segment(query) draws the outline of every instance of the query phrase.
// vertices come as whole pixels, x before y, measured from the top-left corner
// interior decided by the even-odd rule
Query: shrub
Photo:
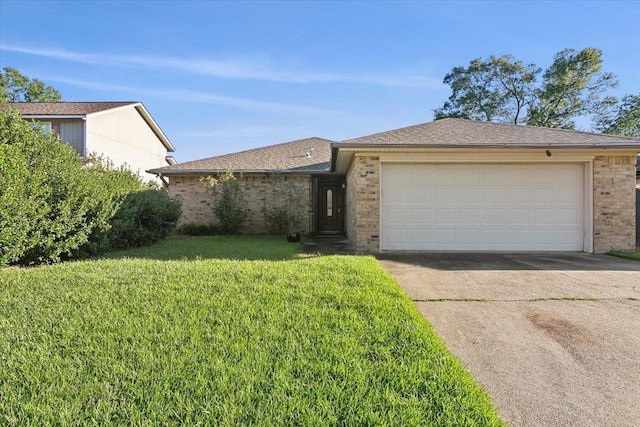
[[[101,210],[105,207],[95,193],[99,191],[99,185],[88,176],[88,172],[82,168],[80,158],[70,146],[60,143],[57,136],[47,132],[41,127],[32,128],[15,109],[6,108],[0,114],[0,265],[17,264],[27,265],[56,262],[87,241],[89,236],[104,216]]]
[[[217,226],[220,232],[224,234],[236,234],[241,232],[249,214],[240,184],[236,179],[231,169],[215,177],[210,176],[202,179],[211,187],[213,195],[213,211],[218,222]]]
[[[270,192],[265,200],[265,205],[262,209],[262,212],[267,232],[271,234],[282,235],[292,231],[296,231],[299,226],[299,218],[298,214],[302,208],[302,201],[298,196],[291,182],[281,175],[275,175],[273,184],[270,188]]]
[[[122,249],[149,245],[165,237],[174,230],[181,213],[181,206],[178,201],[170,199],[166,190],[150,188],[145,190],[131,193],[127,196],[110,222],[111,228],[107,233],[111,250]]]
[[[181,213],[181,205],[179,201],[170,199],[165,189],[157,189],[155,185],[142,183],[140,177],[124,166],[115,168],[110,161],[97,157],[92,157],[89,161],[91,174],[103,184],[102,189],[106,197],[112,204],[114,208],[107,219],[106,224],[95,231],[89,238],[89,242],[76,253],[77,257],[100,254],[112,250],[149,245],[165,237],[174,230]]]
[[[141,183],[140,178],[125,168],[114,169],[108,162],[98,158],[90,159],[91,167],[83,167],[79,156],[68,144],[61,144],[56,134],[46,133],[42,127],[33,129],[15,109],[7,108],[0,112],[0,266],[15,264],[30,265],[55,262],[75,256],[84,256],[118,248],[150,243],[163,237],[174,228],[180,212],[180,204],[170,200],[165,192]]]
[[[212,236],[218,234],[218,230],[217,226],[210,224],[208,225],[192,223],[188,223],[182,225],[176,229],[176,232],[183,235],[194,236]]]
[[[214,204],[214,214],[220,223],[218,225],[221,232],[227,234],[235,234],[241,232],[244,224],[248,216],[248,212],[246,208],[246,204],[238,181],[231,180],[218,184],[220,187],[218,196]]]

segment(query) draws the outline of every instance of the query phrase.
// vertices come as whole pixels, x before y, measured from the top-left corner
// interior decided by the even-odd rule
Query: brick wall
[[[602,253],[614,250],[635,250],[635,214],[636,156],[599,156],[594,159],[593,167],[594,209],[594,253]]]
[[[262,211],[263,206],[271,207],[285,199],[282,195],[288,188],[299,197],[298,206],[290,206],[295,210],[299,225],[299,230],[305,233],[309,231],[310,191],[310,176],[245,175],[237,178],[240,182],[247,208],[249,209],[249,217],[245,225],[245,233],[253,234],[266,232]],[[181,200],[183,213],[178,224],[194,223],[201,224],[216,224],[217,221],[213,213],[214,193],[209,185],[201,181],[200,176],[171,176],[168,190],[170,196]]]
[[[356,156],[347,174],[347,207],[346,230],[350,244],[359,252],[379,252],[379,235],[380,229],[379,225],[380,187],[380,164],[379,157]]]

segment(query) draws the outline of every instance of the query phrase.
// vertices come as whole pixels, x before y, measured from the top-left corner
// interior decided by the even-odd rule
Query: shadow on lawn
[[[144,259],[189,261],[194,260],[224,259],[237,260],[290,260],[295,258],[300,254],[302,243],[289,243],[283,236],[255,235],[209,236],[193,236],[171,235],[166,239],[150,246],[108,253],[97,258],[102,259]]]

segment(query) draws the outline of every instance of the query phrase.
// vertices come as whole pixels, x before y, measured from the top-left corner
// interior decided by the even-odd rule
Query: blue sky
[[[467,65],[472,58],[506,54],[547,68],[554,54],[565,48],[595,47],[604,50],[604,69],[617,74],[620,84],[613,94],[640,93],[640,1],[585,1],[347,2],[61,1],[25,1],[1,0],[0,5],[0,66],[12,66],[31,77],[37,77],[58,89],[67,101],[141,100],[178,150],[174,156],[180,162],[313,136],[341,140],[433,120],[432,110],[440,106],[450,94],[441,81],[454,66]]]

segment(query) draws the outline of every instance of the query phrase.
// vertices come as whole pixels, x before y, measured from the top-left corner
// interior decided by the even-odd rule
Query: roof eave
[[[167,176],[174,175],[205,175],[226,173],[230,169],[182,169],[160,168],[146,170],[146,172],[151,174]],[[231,171],[235,174],[275,174],[273,173],[292,175],[308,175],[328,173],[331,172],[327,169],[319,170],[303,170],[281,169],[277,170],[271,169],[234,169]]]
[[[636,149],[640,151],[640,141],[636,142],[614,143],[515,143],[489,144],[453,144],[449,143],[437,144],[379,144],[357,143],[337,143],[331,146],[333,150],[347,149],[349,151],[380,150],[413,149],[506,149],[532,149],[555,148],[580,149],[617,149],[632,150]]]
[[[81,114],[22,114],[22,119],[85,119],[87,115]]]

